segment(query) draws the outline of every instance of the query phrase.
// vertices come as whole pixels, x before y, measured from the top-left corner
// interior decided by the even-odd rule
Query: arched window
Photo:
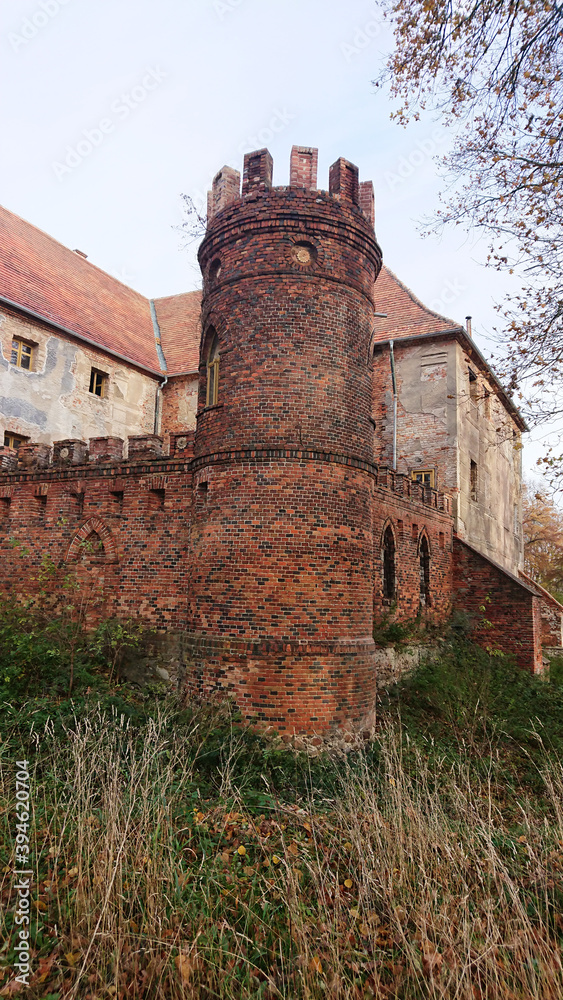
[[[420,576],[420,603],[421,607],[430,606],[431,602],[430,591],[430,552],[427,538],[424,534],[420,539],[419,550]]]
[[[215,333],[212,338],[209,350],[207,362],[207,384],[206,405],[211,406],[216,404],[218,400],[219,362],[220,361],[218,337]]]
[[[395,540],[392,528],[388,526],[385,531],[383,538],[383,550],[382,554],[383,560],[383,597],[392,601],[395,597]]]

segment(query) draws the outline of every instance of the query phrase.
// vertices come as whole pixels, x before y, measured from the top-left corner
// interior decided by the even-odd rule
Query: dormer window
[[[220,360],[218,339],[216,333],[213,337],[209,351],[207,365],[207,384],[206,405],[211,406],[216,405],[218,400],[219,362]]]

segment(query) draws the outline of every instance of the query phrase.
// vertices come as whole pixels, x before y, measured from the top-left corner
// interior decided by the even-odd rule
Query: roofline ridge
[[[203,295],[203,288],[198,288],[196,289],[192,289],[185,292],[174,293],[171,295],[155,297],[150,300],[157,303],[171,300],[177,298],[199,294],[199,295]]]
[[[87,256],[83,256],[64,244],[59,240],[21,216],[0,204],[0,211],[18,220],[31,229],[45,237],[49,241],[55,244],[67,252],[73,254],[76,259],[81,261],[85,265],[95,269],[99,272],[129,291],[143,299],[149,305],[149,298],[108,272],[101,267],[90,260]]]

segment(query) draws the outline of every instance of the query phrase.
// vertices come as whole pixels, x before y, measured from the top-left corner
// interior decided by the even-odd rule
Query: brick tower
[[[382,263],[374,232],[372,183],[358,184],[358,168],[341,158],[330,169],[329,192],[316,190],[317,150],[293,147],[289,187],[272,187],[272,159],[266,149],[246,155],[241,192],[239,172],[226,167],[216,175],[208,203],[208,229],[198,254],[204,282],[198,409],[195,445],[189,620],[195,682],[204,695],[217,688],[230,690],[245,715],[287,731],[321,729],[369,719],[375,696],[373,625],[373,436],[369,347],[374,324],[373,285]]]

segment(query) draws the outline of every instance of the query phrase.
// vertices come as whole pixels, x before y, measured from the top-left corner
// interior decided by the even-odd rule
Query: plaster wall
[[[397,472],[410,476],[416,469],[433,469],[435,474],[435,488],[452,494],[455,501],[458,482],[456,455],[457,422],[455,400],[456,386],[455,341],[445,342],[441,339],[435,342],[423,342],[404,344],[395,341],[394,350],[398,399],[397,412]],[[374,359],[374,402],[373,413],[376,426],[376,447],[375,460],[377,464],[391,466],[393,450],[393,401],[389,344],[377,349]]]
[[[34,441],[51,444],[54,440],[110,436],[122,437],[153,432],[156,391],[158,380],[102,352],[54,332],[48,327],[3,308],[0,312],[0,428],[2,440],[5,430]],[[15,336],[34,344],[32,371],[27,371],[10,363],[12,340]],[[91,367],[108,374],[107,393],[102,399],[89,391]]]
[[[495,383],[484,374],[455,339],[438,338],[402,344],[396,340],[394,347],[398,399],[397,412],[397,471],[408,476],[420,469],[434,470],[436,488],[452,494],[455,531],[491,559],[516,574],[522,563],[521,464],[521,432],[495,389]],[[376,426],[375,463],[392,466],[393,442],[393,403],[389,344],[375,348],[373,414]],[[470,383],[469,370],[475,376]],[[471,462],[475,465],[472,479]]]
[[[456,343],[456,393],[458,436],[458,498],[456,514],[456,530],[460,538],[465,539],[481,552],[511,572],[517,573],[522,564],[521,457],[521,432],[503,403],[494,391],[493,383],[478,369],[460,345]],[[471,462],[475,462],[474,478],[472,483]],[[476,379],[470,383],[469,370]]]

